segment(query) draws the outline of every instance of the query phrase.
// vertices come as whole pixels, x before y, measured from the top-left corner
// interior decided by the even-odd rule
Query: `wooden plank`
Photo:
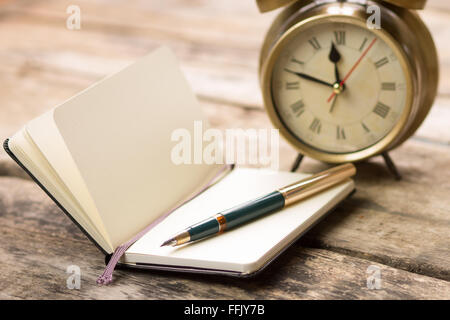
[[[440,95],[446,96],[450,96],[450,77],[448,76],[450,73],[450,43],[448,40],[450,37],[450,31],[448,27],[448,22],[450,19],[450,10],[443,10],[440,8],[430,8],[420,12],[420,15],[429,29],[432,35],[437,48],[440,67],[440,72],[439,87],[438,91]]]
[[[0,73],[0,80],[2,84],[2,95],[0,95],[0,124],[0,137],[2,141],[17,131],[28,121],[49,109],[61,103],[83,89],[94,83],[96,79],[87,77],[79,73],[74,73],[64,70],[55,71],[44,69],[31,63],[27,63],[18,66],[15,72]],[[446,145],[450,144],[450,133],[446,119],[450,116],[449,112],[450,98],[438,98],[429,115],[422,126],[418,131],[415,139]],[[244,108],[241,113],[236,111],[239,115],[239,123],[246,128],[267,128],[271,126],[264,112],[258,109],[256,113],[247,113],[248,109]],[[234,107],[227,104],[216,104],[210,99],[201,98],[205,107],[212,106],[209,113],[214,125],[228,125],[236,123],[225,114],[221,111]],[[4,152],[0,149],[0,161],[5,161]],[[119,62],[115,65],[115,69],[119,69],[123,65]],[[294,153],[290,152],[289,157],[295,157]],[[281,151],[285,158],[289,155]],[[214,117],[216,112],[221,117]],[[222,123],[221,119],[228,119]]]
[[[115,283],[106,287],[100,287],[95,284],[95,278],[103,271],[103,259],[100,253],[32,182],[14,178],[0,178],[0,223],[5,227],[0,235],[0,241],[7,245],[0,247],[0,298],[39,299],[196,299],[356,299],[450,299],[450,286],[448,282],[395,269],[385,265],[324,250],[303,248],[297,245],[282,256],[267,270],[254,279],[233,279],[222,277],[124,270],[118,270],[115,274]],[[67,267],[71,265],[78,265],[81,270],[81,290],[70,290],[66,288]],[[382,282],[380,290],[371,290],[367,288],[367,269],[370,265],[380,268]]]
[[[0,37],[4,43],[4,47],[15,46],[13,55],[6,52],[3,59],[14,60],[21,56],[29,58],[33,63],[50,70],[62,68],[99,77],[111,73],[112,69],[108,67],[108,61],[119,62],[125,65],[160,45],[169,45],[181,59],[194,88],[198,88],[199,94],[213,98],[230,99],[230,90],[234,91],[232,101],[247,105],[261,105],[261,98],[253,93],[258,90],[257,71],[258,50],[266,28],[260,28],[252,21],[245,18],[236,23],[236,17],[229,13],[225,20],[215,16],[191,17],[185,13],[181,18],[169,12],[163,13],[153,8],[156,12],[135,9],[129,12],[124,8],[114,6],[102,7],[89,5],[91,2],[82,4],[84,16],[82,29],[78,31],[70,31],[65,28],[66,13],[64,3],[54,2],[56,8],[46,9],[52,4],[45,2],[45,10],[39,9],[39,2],[19,9],[10,8],[5,12],[15,19],[4,19],[2,31],[12,28],[17,34],[26,29],[27,37],[16,39],[9,34]],[[98,62],[100,57],[104,57],[104,64],[92,67],[94,62]],[[195,12],[198,7],[194,6],[186,12]],[[238,95],[241,91],[245,96]],[[48,42],[49,37],[54,41]],[[123,16],[127,17],[124,22]]]
[[[22,44],[18,39],[0,33],[3,42],[14,41],[16,59],[20,54],[31,58],[34,62],[48,69],[63,68],[99,76],[112,72],[110,61],[119,61],[124,64],[131,61],[149,51],[160,44],[170,45],[180,57],[194,89],[202,96],[212,99],[247,106],[262,107],[262,102],[259,92],[257,69],[259,50],[263,37],[273,18],[272,14],[260,15],[250,7],[244,5],[238,12],[238,20],[235,11],[231,10],[231,14],[215,1],[208,5],[204,2],[178,7],[179,2],[170,10],[153,5],[142,8],[131,0],[126,7],[111,5],[105,8],[103,3],[91,2],[80,2],[84,14],[82,30],[78,31],[69,31],[64,27],[67,15],[64,10],[70,1],[49,1],[7,10],[15,19],[5,19],[5,34],[10,27],[20,31],[24,27],[31,33]],[[422,13],[434,36],[440,52],[444,53],[450,51],[447,44],[448,32],[446,26],[448,18],[448,12],[429,9]],[[450,94],[450,82],[445,75],[450,67],[449,55],[441,54],[441,71],[440,93],[446,95]],[[95,67],[94,63],[99,61],[99,56],[104,58],[103,66]],[[50,36],[53,40],[50,44],[47,40]],[[209,11],[202,12],[205,5]],[[32,29],[26,27],[33,25]]]
[[[179,1],[172,5],[168,1],[166,6],[159,4],[140,9],[142,5],[129,1],[125,7],[107,6],[104,19],[94,13],[101,11],[102,3],[80,2],[88,18],[88,32],[79,33],[66,30],[63,23],[66,16],[64,9],[69,2],[51,1],[43,3],[37,2],[18,4],[14,2],[14,6],[5,8],[6,18],[2,21],[4,34],[0,34],[5,50],[0,50],[4,63],[0,63],[0,67],[13,73],[17,73],[17,77],[2,73],[2,82],[7,84],[1,101],[4,107],[0,119],[9,119],[1,128],[0,136],[4,137],[11,133],[28,120],[96,80],[119,69],[140,55],[145,53],[147,49],[141,47],[133,50],[136,38],[143,38],[142,33],[135,36],[127,30],[127,22],[113,28],[115,33],[124,33],[129,40],[120,39],[120,43],[105,41],[101,31],[108,31],[106,25],[97,26],[99,19],[107,24],[113,24],[120,20],[118,15],[126,12],[134,28],[139,29],[136,25],[143,22],[150,29],[155,28],[170,29],[171,34],[162,38],[170,38],[174,32],[182,32],[192,25],[196,32],[189,32],[189,41],[199,41],[204,44],[195,52],[202,52],[201,56],[213,57],[223,55],[224,50],[205,51],[205,43],[223,32],[224,25],[228,26],[236,20],[236,15],[256,18],[259,14],[252,12],[251,6],[227,6],[227,10],[221,7],[220,2],[204,2],[194,5]],[[231,67],[230,62],[242,56],[244,61],[257,61],[238,49],[250,42],[241,40],[235,43],[219,37],[220,41],[231,45],[233,50],[238,50],[229,59],[222,61],[228,66],[213,67],[214,63],[204,65],[205,73],[195,71],[197,67],[192,67],[192,62],[183,62],[183,66],[196,92],[205,100],[220,101],[224,100],[242,106],[261,106],[260,97],[256,76],[256,63],[252,75],[248,71],[243,73],[239,66]],[[449,104],[449,100],[439,101],[431,111],[437,115],[426,120],[427,129],[418,132],[423,139],[430,139],[427,133],[432,132],[432,139],[440,139],[448,131],[443,120],[447,113],[446,108]],[[34,98],[29,101],[24,101],[31,86],[34,90],[33,95],[49,94],[50,90],[62,94],[55,98],[38,106]],[[208,22],[220,18],[213,28],[213,35],[204,41],[200,35],[205,25],[196,21],[205,17],[206,11]],[[244,29],[250,29],[251,39],[259,38],[256,35],[263,26],[248,28],[249,22],[244,18],[243,26],[232,29],[238,34],[242,34]],[[445,32],[448,28],[442,26],[447,20],[442,17],[434,19],[431,15],[429,21],[437,21],[434,33]],[[61,90],[58,81],[64,81],[66,77],[76,82],[76,89]],[[32,85],[41,83],[43,77],[52,77],[52,88],[44,89]],[[190,61],[195,60],[195,53],[185,56],[184,51],[192,51],[179,49],[181,56]],[[178,14],[183,16],[182,22],[177,24],[178,28],[172,23]],[[256,52],[258,45],[253,41],[246,51]],[[225,73],[230,70],[242,76],[230,76]],[[15,34],[24,34],[28,37],[16,37]],[[448,35],[443,33],[439,38],[446,39]],[[203,65],[202,61],[197,60],[196,65]],[[232,100],[236,97],[241,97],[238,102]],[[48,37],[57,41],[51,42],[47,41]],[[174,43],[183,43],[177,38]],[[439,41],[441,45],[448,41]],[[438,130],[434,129],[438,121]],[[445,137],[443,143],[449,143]],[[41,70],[45,75],[38,74]],[[97,54],[109,56],[94,56]],[[208,17],[213,13],[214,18]]]
[[[0,72],[0,82],[2,85],[0,99],[0,135],[0,142],[3,146],[3,141],[11,136],[30,120],[40,115],[51,108],[61,103],[78,92],[91,85],[94,81],[70,73],[64,74],[56,72],[50,72],[37,68],[30,64],[25,63],[12,73],[4,73]],[[1,147],[0,150],[0,176],[15,176],[24,178],[28,178],[21,168],[14,163]]]
[[[14,22],[0,30],[0,37],[3,30],[13,29],[17,32],[25,32],[30,33],[30,39],[23,39],[22,43],[14,39],[15,52],[0,51],[1,61],[8,61],[8,64],[0,64],[1,72],[14,72],[24,66],[43,69],[49,72],[65,72],[85,77],[90,80],[97,80],[118,70],[161,45],[169,46],[180,59],[183,64],[185,73],[194,89],[201,96],[216,100],[227,101],[244,105],[261,107],[262,101],[260,94],[255,94],[259,89],[256,64],[257,54],[243,50],[223,49],[204,44],[191,43],[187,46],[177,40],[165,39],[158,39],[149,35],[145,36],[127,35],[112,37],[115,43],[106,44],[102,35],[97,33],[79,32],[72,32],[62,29],[43,27],[38,25],[29,32],[30,26]],[[47,40],[50,33],[57,40],[50,49]],[[130,48],[126,41],[133,42],[140,42],[139,47]],[[9,46],[6,42],[8,35],[2,38],[5,46]],[[244,63],[249,60],[253,61],[251,66]],[[214,57],[208,60],[204,56]],[[244,65],[239,65],[242,60]],[[218,50],[222,53],[217,55]]]
[[[432,143],[446,145],[450,145],[450,132],[448,123],[448,119],[450,119],[450,98],[441,96],[436,99],[436,100],[429,114],[415,134],[414,139]]]

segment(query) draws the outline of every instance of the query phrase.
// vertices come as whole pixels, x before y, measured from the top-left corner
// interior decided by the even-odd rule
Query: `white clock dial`
[[[399,121],[406,105],[407,97],[407,83],[404,69],[401,62],[402,56],[397,56],[392,48],[372,31],[357,25],[339,22],[324,22],[302,32],[284,48],[274,66],[272,77],[272,92],[273,102],[280,119],[292,134],[305,144],[321,151],[332,153],[348,153],[362,150],[373,145],[385,137]]]

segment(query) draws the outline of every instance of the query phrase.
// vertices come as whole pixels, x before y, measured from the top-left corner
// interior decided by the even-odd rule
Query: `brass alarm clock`
[[[400,145],[416,131],[430,110],[437,92],[438,76],[438,62],[436,49],[430,33],[414,9],[424,8],[426,0],[394,0],[376,1],[354,0],[343,1],[327,0],[257,0],[259,7],[262,12],[288,5],[277,17],[267,34],[262,48],[260,60],[260,77],[265,107],[273,124],[287,140],[302,154],[325,162],[336,163],[362,160],[388,151]],[[377,8],[381,23],[379,28],[369,26],[368,21],[373,13],[367,8]]]

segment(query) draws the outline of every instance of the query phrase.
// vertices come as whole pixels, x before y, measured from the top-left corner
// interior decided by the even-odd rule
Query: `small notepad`
[[[287,246],[291,243],[347,196],[354,188],[352,181],[348,181],[299,203],[217,236],[178,247],[160,247],[161,243],[171,237],[173,233],[229,208],[247,201],[269,193],[277,189],[307,177],[308,175],[298,173],[278,172],[261,169],[253,169],[237,168],[214,186],[177,210],[128,249],[126,253],[126,262],[134,263],[149,264],[219,270],[241,274],[250,274],[257,271]]]
[[[166,247],[160,248],[161,243],[174,233],[209,216],[303,178],[304,174],[240,168],[236,168],[204,192],[187,202],[222,170],[222,164],[202,164],[178,165],[171,161],[171,151],[174,146],[171,135],[174,130],[184,128],[192,133],[194,121],[201,121],[206,129],[208,125],[201,108],[179,68],[175,57],[169,49],[161,48],[119,72],[97,83],[27,124],[5,143],[5,149],[99,248],[105,254],[110,255],[119,246],[155,222],[160,222],[127,250],[121,261],[123,265],[132,267],[242,275],[252,274],[259,270],[354,190],[353,182],[349,180],[314,197],[219,236],[176,248]],[[168,211],[182,203],[182,206],[166,217]]]

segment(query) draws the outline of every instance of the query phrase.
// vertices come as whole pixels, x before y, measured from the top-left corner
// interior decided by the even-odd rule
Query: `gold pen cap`
[[[333,186],[338,184],[348,179],[357,173],[354,165],[350,163],[346,164],[340,165],[311,176],[305,179],[282,188],[278,190],[283,196],[285,200],[285,206],[287,206]]]

